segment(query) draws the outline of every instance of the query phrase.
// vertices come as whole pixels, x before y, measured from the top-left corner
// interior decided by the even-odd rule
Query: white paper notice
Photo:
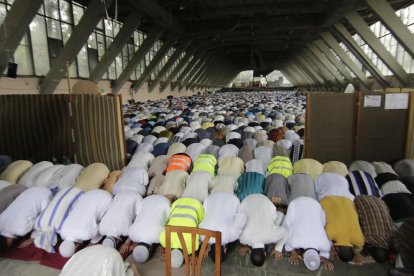
[[[381,95],[368,95],[364,96],[364,107],[380,107],[381,105]]]
[[[409,98],[409,94],[407,93],[392,93],[390,94],[386,94],[385,101],[385,109],[408,109]]]

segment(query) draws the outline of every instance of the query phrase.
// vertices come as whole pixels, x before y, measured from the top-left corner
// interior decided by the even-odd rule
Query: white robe
[[[37,218],[31,236],[34,240],[35,246],[44,250],[50,253],[55,253],[54,247],[58,241],[58,237],[57,233],[59,233],[61,227],[80,197],[84,192],[80,189],[76,187],[68,187],[60,190],[53,198]]]
[[[233,157],[237,157],[239,153],[239,148],[236,146],[232,144],[226,144],[221,147],[219,151],[219,159],[226,157],[230,157],[229,156]]]
[[[39,187],[48,187],[50,181],[55,174],[63,168],[66,166],[64,165],[54,165],[52,166],[47,168],[40,172],[36,177],[35,181],[34,186]]]
[[[38,175],[43,171],[48,168],[53,166],[53,163],[52,163],[48,161],[43,161],[33,165],[20,179],[17,184],[23,185],[29,188],[35,186],[35,182],[37,175]]]
[[[149,180],[147,170],[143,168],[127,167],[123,169],[122,174],[120,178],[116,183],[113,189],[113,194],[115,195],[120,192],[125,191],[130,191],[139,193],[141,196],[145,195],[146,189],[147,184],[148,186]]]
[[[262,160],[258,159],[252,159],[245,164],[246,170],[246,172],[256,172],[261,174],[264,175],[266,174],[267,167],[265,163]]]
[[[183,193],[185,188],[186,182],[189,176],[187,172],[180,170],[175,170],[168,172],[165,177],[163,184],[160,186],[159,190],[159,194],[165,195],[170,194],[174,195],[177,197],[181,197]]]
[[[233,193],[225,192],[217,192],[207,197],[203,205],[205,212],[204,220],[200,223],[199,228],[222,232],[221,233],[221,243],[224,245],[238,240],[247,221],[247,217],[241,210],[241,205],[239,199]],[[209,242],[210,244],[215,243],[215,238],[210,238]],[[204,236],[199,237],[204,241]]]
[[[4,180],[0,180],[0,191],[5,188],[11,185],[14,185],[9,182]]]
[[[33,230],[36,219],[52,199],[52,193],[49,189],[41,187],[32,187],[23,192],[11,203],[5,211],[0,214],[0,234],[6,237],[13,238],[20,236],[24,236]]]
[[[335,173],[321,173],[315,180],[315,191],[319,201],[327,196],[339,196],[346,197],[352,200],[356,197],[350,193],[349,188],[349,184],[345,177]]]
[[[142,168],[146,170],[148,170],[149,167],[151,163],[155,158],[153,154],[149,152],[136,152],[133,156],[130,162],[128,163],[127,168]]]
[[[118,238],[122,236],[128,236],[128,232],[129,228],[136,216],[135,207],[142,199],[140,195],[134,192],[124,191],[119,193],[114,197],[108,210],[102,219],[99,225],[99,232],[102,236],[106,236]]]
[[[273,151],[271,148],[265,146],[261,146],[254,149],[254,158],[262,160],[266,165],[267,166],[271,160],[272,159]]]
[[[401,181],[397,180],[387,181],[384,185],[382,185],[380,189],[382,194],[382,197],[388,194],[393,193],[411,193],[407,188]]]
[[[331,245],[326,233],[325,228],[326,221],[325,214],[319,202],[309,197],[298,197],[289,204],[283,225],[287,227],[288,235],[285,245],[285,249],[290,252],[294,249],[305,249],[312,248],[318,250],[321,257],[329,258],[329,256]]]
[[[233,176],[234,175],[223,174],[219,174],[214,177],[211,181],[211,187],[212,185],[211,193],[219,192],[220,191],[225,192],[229,192],[234,193],[234,192],[237,188],[238,183],[237,181],[237,177]]]
[[[74,242],[81,242],[98,238],[99,236],[99,229],[98,227],[99,223],[111,204],[112,198],[111,194],[103,190],[95,189],[85,193],[79,198],[77,203],[62,226],[60,233],[62,239]]]
[[[74,254],[65,265],[61,271],[60,276],[86,276],[84,275],[93,276],[132,276],[133,272],[130,268],[129,263],[124,262],[120,254],[113,248],[105,246],[99,244],[99,245],[90,246]]]
[[[191,173],[187,180],[186,186],[182,195],[182,197],[187,197],[196,199],[202,202],[207,198],[209,190],[211,189],[211,183],[212,177],[210,173],[203,171],[198,171]]]
[[[170,207],[171,203],[166,197],[159,195],[150,195],[139,202],[136,206],[136,216],[135,220],[129,229],[129,237],[132,241],[137,243],[142,242],[149,244],[159,243],[159,238],[160,234],[164,229],[165,224],[168,222],[168,218],[170,213]]]
[[[50,180],[46,186],[50,189],[55,189],[60,190],[64,188],[73,186],[75,183],[77,178],[80,174],[84,167],[78,164],[71,164],[65,166],[61,169],[56,172]]]
[[[281,252],[287,236],[287,231],[285,227],[279,226],[281,221],[280,218],[283,214],[277,212],[276,208],[270,200],[265,196],[261,194],[253,194],[246,197],[241,204],[241,211],[247,215],[247,223],[239,239],[241,244],[247,245],[253,248],[264,248],[266,244],[276,243],[275,250]]]
[[[185,153],[191,157],[191,159],[193,162],[194,163],[197,158],[202,152],[206,147],[206,146],[200,143],[193,143],[186,148],[186,152]]]

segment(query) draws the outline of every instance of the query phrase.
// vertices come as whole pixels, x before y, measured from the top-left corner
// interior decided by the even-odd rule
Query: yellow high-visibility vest
[[[286,177],[286,178],[293,174],[293,166],[289,157],[283,156],[276,156],[271,159],[271,160],[268,165],[268,173],[273,174],[277,173],[282,175]]]
[[[213,178],[215,175],[215,167],[217,163],[217,161],[214,155],[210,154],[200,154],[194,163],[194,166],[192,172],[199,171],[205,171],[211,174]]]
[[[201,202],[195,199],[189,198],[180,198],[173,203],[167,225],[173,226],[198,227],[198,226],[204,218],[204,210]],[[171,248],[182,248],[182,246],[177,233],[171,233]],[[192,243],[191,234],[183,234],[188,254],[192,254]],[[160,235],[160,244],[164,247],[166,246],[165,237],[165,230]],[[197,250],[199,246],[199,237],[197,234],[195,249]]]

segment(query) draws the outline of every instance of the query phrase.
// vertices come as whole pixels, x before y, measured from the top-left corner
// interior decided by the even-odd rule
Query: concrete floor
[[[362,276],[371,275],[375,276],[388,275],[388,271],[392,267],[388,264],[369,264],[362,266],[346,264],[340,261],[334,261],[335,271],[328,271],[321,267],[315,272],[309,272],[303,264],[296,267],[292,266],[288,263],[288,258],[286,257],[280,262],[276,262],[268,255],[265,264],[261,267],[254,267],[250,262],[249,256],[239,256],[233,247],[230,253],[227,257],[226,261],[222,264],[222,275],[228,276],[253,275],[350,275],[355,276],[360,275]],[[0,258],[0,275],[15,276],[27,276],[31,275],[52,276],[59,275],[59,270],[54,269],[40,265],[36,262],[32,262],[22,261]],[[157,256],[153,256],[147,263],[137,265],[138,269],[142,276],[160,276],[165,275],[165,263],[161,262]],[[214,275],[214,264],[209,258],[205,258],[202,268],[202,275]],[[184,266],[179,269],[173,269],[173,275],[185,275]],[[131,256],[126,260],[131,263],[135,263]]]

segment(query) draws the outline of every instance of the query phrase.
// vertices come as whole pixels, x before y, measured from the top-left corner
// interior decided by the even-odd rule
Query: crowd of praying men
[[[75,275],[70,266],[78,265],[75,260],[88,260],[87,255],[116,249],[125,258],[131,254],[137,263],[144,263],[155,253],[165,260],[165,225],[196,227],[221,232],[221,260],[225,262],[229,244],[239,241],[241,255],[250,254],[251,263],[256,266],[262,266],[269,251],[276,261],[282,260],[284,252],[289,252],[289,264],[298,265],[302,262],[312,272],[322,265],[329,270],[335,269],[331,260],[337,258],[349,263],[386,262],[395,251],[397,268],[414,269],[413,239],[414,217],[414,160],[400,160],[394,163],[355,161],[348,166],[338,161],[333,161],[322,164],[316,160],[303,157],[306,96],[293,91],[253,93],[208,93],[190,97],[123,104],[126,145],[129,163],[121,170],[111,172],[105,164],[95,163],[84,167],[78,164],[54,164],[48,161],[33,163],[27,160],[12,161],[7,155],[0,155],[0,248],[35,246],[49,252],[72,258],[63,269],[63,275]],[[184,257],[181,243],[177,235],[171,235],[171,265],[175,268],[182,266]],[[215,261],[215,239],[209,239],[208,255]],[[188,254],[192,254],[191,238],[184,236]],[[200,240],[196,240],[196,251],[204,237],[200,235]]]

